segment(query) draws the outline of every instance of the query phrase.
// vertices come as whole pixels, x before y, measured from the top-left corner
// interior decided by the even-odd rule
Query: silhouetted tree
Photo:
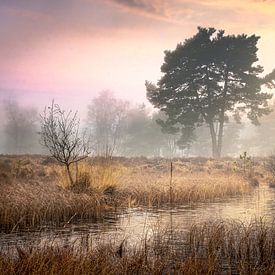
[[[98,96],[93,99],[91,104],[88,107],[88,124],[90,125],[93,138],[94,143],[95,141],[96,151],[97,155],[104,156],[112,156],[114,152],[119,150],[120,145],[123,132],[128,102],[116,99],[110,91],[102,91]]]
[[[89,143],[84,133],[80,134],[80,122],[77,116],[77,112],[73,113],[72,111],[66,112],[60,108],[61,107],[53,102],[51,106],[45,108],[44,112],[41,116],[41,131],[40,133],[42,145],[44,145],[49,151],[52,156],[59,162],[65,165],[71,185],[73,185],[74,182],[70,168],[73,163],[76,163],[88,157],[90,152],[89,147]]]
[[[224,35],[224,31],[217,31],[213,28],[198,28],[198,33],[183,43],[178,44],[174,51],[166,51],[164,61],[161,70],[164,75],[156,85],[146,82],[148,100],[157,108],[166,113],[168,117],[164,124],[180,129],[190,138],[193,131],[202,124],[207,124],[209,128],[212,142],[212,157],[220,157],[221,153],[224,130],[224,124],[228,121],[228,114],[234,114],[237,121],[244,113],[255,124],[259,123],[258,118],[271,112],[267,105],[267,101],[272,95],[261,91],[261,85],[268,84],[271,89],[275,77],[273,72],[262,79],[259,75],[263,72],[263,67],[254,65],[258,60],[257,55],[257,44],[259,37],[252,35]]]

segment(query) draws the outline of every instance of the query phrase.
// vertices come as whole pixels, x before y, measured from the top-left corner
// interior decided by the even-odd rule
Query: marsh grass
[[[75,169],[76,178],[76,182],[74,186],[69,186],[69,182],[66,175],[66,171],[61,166],[54,166],[50,168],[57,173],[57,178],[60,186],[78,192],[83,192],[91,194],[99,194],[106,198],[105,194],[112,195],[112,202],[116,201],[116,206],[131,207],[137,206],[152,207],[161,206],[171,202],[175,204],[191,203],[213,201],[216,199],[224,199],[229,197],[240,196],[250,193],[253,189],[248,180],[239,174],[215,170],[209,173],[209,168],[199,169],[195,166],[193,170],[176,164],[174,174],[171,182],[169,171],[169,163],[157,163],[126,167],[119,163],[111,161],[105,161],[101,160],[91,164],[89,161],[83,162]],[[110,199],[109,195],[106,199]]]
[[[102,211],[101,197],[96,194],[92,196],[85,194],[76,194],[67,190],[63,189],[55,184],[50,182],[49,183],[33,181],[29,181],[27,182],[18,182],[6,185],[0,187],[0,230],[6,232],[16,231],[21,229],[44,225],[49,225],[58,226],[63,225],[68,222],[72,222],[83,219],[94,219],[99,218]]]
[[[202,202],[214,201],[216,199],[225,199],[229,197],[242,196],[250,193],[253,189],[248,180],[240,174],[216,170],[212,170],[209,174],[209,168],[199,165],[199,169],[196,165],[191,170],[176,164],[174,174],[171,182],[169,170],[169,162],[150,165],[124,167],[120,163],[112,162],[102,162],[91,164],[84,162],[78,166],[78,177],[79,181],[76,181],[76,186],[72,188],[77,190],[77,185],[84,181],[86,183],[86,189],[97,193],[104,194],[109,193],[113,195],[120,206],[129,207],[137,206],[154,207],[159,207],[172,201],[173,204],[178,204]]]
[[[247,180],[240,176],[235,174],[230,175],[230,177],[220,174],[209,175],[208,173],[202,172],[194,174],[186,174],[182,176],[176,175],[173,177],[171,186],[172,193],[171,198],[172,204],[178,204],[202,202],[210,202],[219,199],[225,199],[230,197],[241,196],[248,194],[252,191],[252,187],[248,184]],[[170,186],[169,175],[152,174],[148,175],[140,173],[140,175],[129,176],[119,187],[119,191],[128,199],[130,206],[144,205],[145,206],[159,206],[170,203]]]
[[[219,221],[193,225],[187,232],[175,231],[171,239],[171,232],[156,232],[147,240],[142,240],[133,246],[124,247],[123,253],[119,253],[120,245],[114,242],[95,246],[86,250],[80,247],[69,246],[65,247],[31,247],[24,249],[18,249],[18,256],[12,258],[5,254],[0,255],[0,274],[7,274],[274,274],[275,270],[274,260],[275,256],[275,224],[267,225],[261,219],[247,224],[231,221]]]
[[[160,207],[170,203],[179,204],[214,201],[235,196],[240,196],[250,193],[253,189],[245,178],[230,169],[229,161],[219,162],[205,159],[175,160],[172,183],[170,188],[170,164],[169,160],[157,159],[150,160],[144,159],[127,159],[123,158],[113,159],[88,159],[74,168],[73,173],[76,180],[74,185],[70,185],[65,169],[52,160],[41,157],[23,156],[25,157],[4,157],[0,159],[0,230],[7,232],[18,230],[25,228],[46,225],[61,225],[83,219],[94,219],[99,218],[110,209],[141,206],[146,207]]]

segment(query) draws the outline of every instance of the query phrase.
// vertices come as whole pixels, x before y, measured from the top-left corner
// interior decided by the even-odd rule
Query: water
[[[148,238],[157,231],[171,229],[185,231],[192,225],[199,222],[232,219],[247,223],[263,216],[267,222],[272,222],[275,215],[275,190],[267,187],[256,188],[250,196],[232,198],[225,201],[220,201],[209,203],[198,203],[191,205],[184,205],[171,208],[167,207],[160,209],[146,209],[142,208],[122,210],[120,214],[116,213],[110,213],[99,223],[86,223],[71,224],[64,227],[54,228],[43,228],[38,231],[32,231],[16,232],[9,234],[0,234],[0,250],[4,253],[12,253],[16,247],[26,247],[34,244],[42,247],[46,245],[57,245],[61,246],[76,245],[77,247],[96,246],[98,242],[103,242],[108,243],[113,242],[119,244],[122,240],[126,240],[128,244],[134,245],[139,243],[143,240],[145,236]],[[88,240],[85,244],[82,241]]]

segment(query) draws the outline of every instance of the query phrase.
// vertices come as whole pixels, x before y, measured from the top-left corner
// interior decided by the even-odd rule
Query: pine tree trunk
[[[217,150],[217,155],[220,159],[221,155],[222,149],[223,131],[224,129],[225,113],[225,105],[227,92],[228,86],[228,71],[226,68],[225,75],[225,79],[223,91],[223,104],[222,109],[220,114],[219,125],[218,141]]]
[[[223,134],[224,124],[224,116],[223,116],[221,121],[220,122],[219,127],[218,140],[217,153],[219,158],[221,157],[222,147]]]

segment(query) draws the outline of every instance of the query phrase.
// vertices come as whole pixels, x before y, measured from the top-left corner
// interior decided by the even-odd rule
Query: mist
[[[148,102],[143,103],[117,98],[114,92],[105,89],[89,100],[77,101],[75,97],[60,97],[51,98],[52,95],[43,94],[39,97],[44,99],[36,103],[26,97],[26,93],[14,92],[7,93],[1,99],[1,115],[2,121],[0,129],[0,153],[12,155],[29,154],[40,154],[44,155],[49,153],[41,143],[41,138],[39,134],[41,127],[41,115],[46,107],[50,106],[52,101],[60,105],[64,111],[76,111],[81,122],[81,129],[88,132],[92,150],[90,156],[112,156],[161,158],[192,157],[211,157],[211,141],[208,125],[201,125],[196,129],[192,140],[185,139],[181,132],[168,133],[163,130],[158,120],[166,115],[155,108]],[[260,124],[256,126],[250,123],[244,116],[239,123],[230,117],[225,125],[222,157],[237,157],[245,152],[253,156],[268,156],[273,154],[275,149],[275,142],[273,138],[275,134],[274,117],[274,112],[260,119]],[[273,101],[269,101],[270,109],[274,109]]]

